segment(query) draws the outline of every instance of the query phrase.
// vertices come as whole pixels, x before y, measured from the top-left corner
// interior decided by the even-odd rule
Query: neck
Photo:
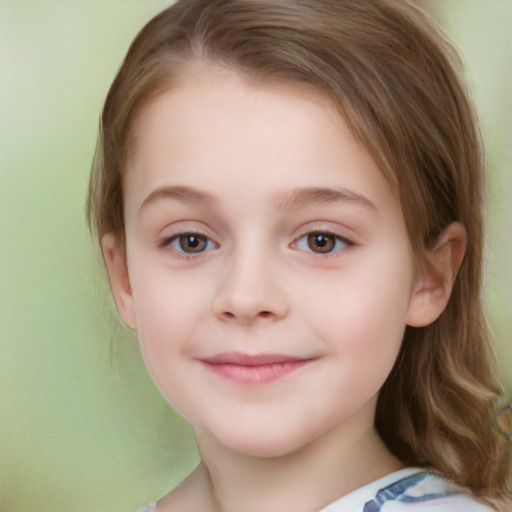
[[[363,430],[356,420],[353,425],[346,425],[326,433],[308,445],[290,454],[274,457],[255,457],[231,451],[220,445],[205,433],[196,432],[202,463],[194,475],[195,481],[203,490],[202,494],[205,498],[204,509],[219,512],[268,512],[278,510],[292,510],[296,512],[318,510],[340,497],[404,466],[388,450],[372,426]]]

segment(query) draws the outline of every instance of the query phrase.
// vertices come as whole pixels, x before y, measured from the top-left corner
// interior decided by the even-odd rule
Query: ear
[[[444,310],[449,300],[452,290],[454,281],[465,254],[467,237],[465,228],[458,222],[454,222],[441,232],[432,249],[429,249],[424,259],[424,263],[417,277],[410,302],[406,322],[408,326],[419,327],[427,326],[436,320]]]
[[[110,286],[116,305],[118,313],[126,325],[134,329],[136,328],[136,318],[133,297],[129,278],[125,246],[119,238],[110,233],[103,235],[101,241],[101,245],[103,256],[108,273]]]

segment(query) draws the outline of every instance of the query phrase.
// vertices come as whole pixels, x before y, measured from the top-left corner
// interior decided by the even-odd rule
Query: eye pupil
[[[315,252],[322,253],[327,253],[332,251],[335,245],[335,238],[331,235],[323,233],[312,233],[308,235],[308,245],[311,250]]]
[[[201,252],[205,249],[206,245],[206,237],[201,236],[192,234],[180,237],[179,241],[180,247],[184,252],[193,253]]]

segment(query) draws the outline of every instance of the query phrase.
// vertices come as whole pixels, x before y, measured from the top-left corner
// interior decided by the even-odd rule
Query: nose
[[[289,303],[285,293],[283,281],[279,279],[277,270],[271,259],[262,257],[261,253],[249,254],[247,249],[240,254],[233,258],[221,279],[213,301],[213,312],[222,321],[237,322],[243,324],[252,324],[256,322],[271,322],[285,318],[289,312]]]

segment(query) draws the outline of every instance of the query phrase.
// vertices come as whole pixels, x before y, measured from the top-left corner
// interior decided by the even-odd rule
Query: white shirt
[[[441,477],[419,468],[405,468],[385,476],[351,492],[323,508],[319,512],[481,512],[495,512],[490,507],[476,501],[470,493]],[[157,512],[155,501],[137,512]]]

